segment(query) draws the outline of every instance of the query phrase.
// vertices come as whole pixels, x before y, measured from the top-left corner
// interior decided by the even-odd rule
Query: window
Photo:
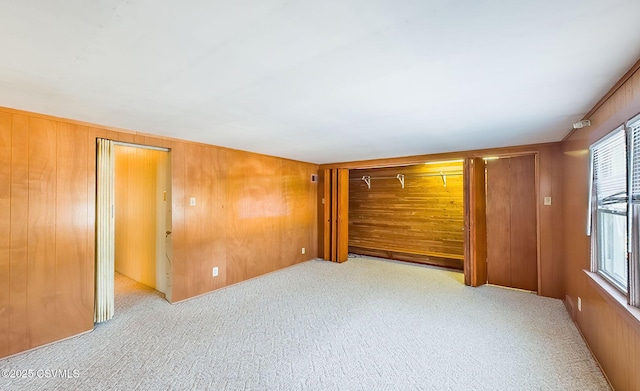
[[[628,134],[629,164],[629,201],[628,211],[629,217],[629,234],[628,239],[630,255],[628,266],[628,301],[630,305],[640,307],[640,116],[629,121],[627,129]]]
[[[640,308],[640,115],[623,125],[600,141],[591,146],[591,180],[590,215],[588,232],[591,236],[592,254],[592,271],[597,272],[621,291],[627,294],[629,304]]]
[[[627,236],[627,159],[625,130],[621,126],[604,139],[591,146],[593,180],[592,185],[592,242],[592,253],[595,259],[592,266],[596,271],[626,294],[628,286]]]

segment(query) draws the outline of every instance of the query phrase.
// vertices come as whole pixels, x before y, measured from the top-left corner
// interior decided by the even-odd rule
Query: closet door
[[[349,185],[349,173],[348,169],[326,169],[324,173],[324,259],[335,262],[345,262],[348,258],[348,217]]]
[[[464,194],[465,228],[464,265],[465,285],[478,286],[485,284],[487,280],[486,211],[485,174],[485,161],[481,158],[466,158],[464,164]]]
[[[488,282],[492,284],[534,291],[538,290],[537,261],[537,218],[535,180],[535,155],[523,156],[487,161],[486,167],[487,183],[487,203],[486,208],[487,216],[487,268]]]

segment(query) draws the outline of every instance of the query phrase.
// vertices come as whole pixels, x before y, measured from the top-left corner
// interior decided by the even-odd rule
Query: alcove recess
[[[349,185],[349,253],[373,256],[443,266],[463,270],[464,252],[463,169],[462,160],[395,167],[351,170]]]

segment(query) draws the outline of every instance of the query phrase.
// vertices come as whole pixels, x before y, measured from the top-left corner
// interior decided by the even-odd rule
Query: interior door
[[[165,267],[165,297],[167,301],[172,302],[172,174],[171,155],[170,151],[167,155],[167,161],[165,173],[166,177],[166,181],[165,186],[166,190],[163,197],[164,199],[165,217],[164,221],[165,233],[164,259]]]
[[[485,284],[487,281],[486,212],[485,173],[485,161],[481,158],[466,158],[464,164],[464,194],[465,228],[464,267],[465,284],[471,286],[479,286]]]
[[[349,185],[349,173],[348,169],[325,169],[324,176],[324,225],[323,234],[324,238],[323,255],[324,259],[335,262],[345,262],[348,258],[348,217]]]
[[[534,291],[538,290],[537,261],[537,211],[535,181],[535,154],[487,161],[486,166],[486,218],[487,240],[487,281],[492,284]]]
[[[165,235],[165,261],[166,283],[165,297],[167,301],[171,302],[172,286],[172,227],[171,204],[170,191],[168,191],[167,199],[166,204],[167,211],[165,224],[166,228]]]

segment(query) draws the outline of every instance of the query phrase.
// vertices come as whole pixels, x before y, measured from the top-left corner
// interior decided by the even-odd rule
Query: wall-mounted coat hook
[[[443,172],[440,172],[440,175],[443,181],[444,188],[445,187],[447,187],[446,176]]]
[[[397,178],[400,182],[403,190],[405,188],[404,175],[402,174],[398,174],[397,177]]]
[[[371,177],[369,176],[363,176],[362,179],[367,185],[369,190],[370,188],[371,190]]]

